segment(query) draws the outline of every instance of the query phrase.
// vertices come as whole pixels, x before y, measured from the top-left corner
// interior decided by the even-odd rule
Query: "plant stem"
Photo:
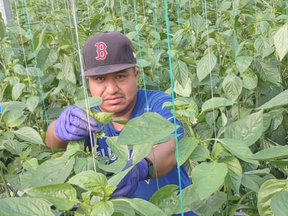
[[[6,180],[2,171],[2,167],[0,170],[0,175],[3,181],[6,193],[7,193],[7,197],[11,197],[9,188],[8,188]]]

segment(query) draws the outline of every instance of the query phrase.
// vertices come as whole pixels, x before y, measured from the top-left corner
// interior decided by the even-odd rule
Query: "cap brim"
[[[95,67],[88,70],[84,72],[84,75],[87,77],[91,76],[102,75],[117,72],[124,70],[128,68],[134,67],[137,64],[116,64],[112,65],[108,65]]]

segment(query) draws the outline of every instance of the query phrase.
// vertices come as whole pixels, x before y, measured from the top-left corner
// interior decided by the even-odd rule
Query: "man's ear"
[[[139,70],[137,69],[135,69],[135,77],[137,77],[139,73]]]

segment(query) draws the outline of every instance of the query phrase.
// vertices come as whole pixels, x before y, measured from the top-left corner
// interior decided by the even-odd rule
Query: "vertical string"
[[[45,103],[43,88],[41,81],[39,68],[38,67],[37,57],[36,54],[34,42],[33,35],[30,22],[29,14],[28,12],[26,0],[23,0],[24,10],[25,15],[26,13],[26,18],[29,29],[29,32],[31,40],[32,49],[35,62],[35,65],[37,73],[38,80],[40,93],[41,95],[44,112],[47,128],[48,126],[48,118]],[[53,145],[51,142],[51,148],[53,154],[54,152]]]
[[[133,0],[134,13],[135,19],[135,24],[137,35],[138,44],[139,52],[140,59],[142,60],[142,56],[141,47],[140,37],[137,18],[136,4],[136,0]],[[146,111],[149,112],[149,107],[147,93],[145,77],[143,62],[143,61],[140,62],[141,66],[140,68],[143,79],[143,83],[145,92],[146,108]]]
[[[84,93],[86,110],[90,110],[90,106],[88,98],[88,94],[87,89],[85,76],[83,67],[82,56],[80,47],[80,43],[79,39],[77,21],[75,8],[75,4],[74,0],[71,0],[71,5],[73,17],[74,25],[75,29],[76,37],[78,52],[79,59],[81,72],[82,84]],[[92,158],[93,162],[94,170],[96,173],[96,168],[95,153],[93,150],[93,141],[95,142],[97,141],[93,135],[92,137],[91,129],[90,120],[88,112],[86,112],[87,116],[88,130],[89,130],[90,144],[92,152]]]
[[[209,31],[208,26],[209,28],[208,18],[207,5],[206,0],[204,0],[204,10],[205,14],[206,30],[207,43],[208,51],[208,66],[210,73],[209,72],[210,76],[211,94],[212,103],[212,107],[213,125],[213,129],[215,137],[216,135],[216,125],[215,120],[216,122],[215,113],[214,96],[213,83],[213,79],[212,72],[211,67],[212,69],[211,62],[211,56],[209,36]]]
[[[22,33],[19,19],[19,15],[17,1],[14,1],[15,8],[17,20],[18,28],[20,33],[20,37],[22,50],[24,57],[24,63],[26,72],[28,71],[27,68],[27,61],[25,52],[24,45],[23,37]],[[30,84],[30,78],[27,74],[28,81]]]
[[[51,2],[52,14],[54,18],[55,16],[55,11],[54,4],[54,0],[50,0]]]
[[[140,39],[140,35],[138,27],[137,15],[136,6],[136,2],[137,1],[133,0],[133,4],[135,20],[136,29],[138,42],[139,54],[141,60],[142,60],[141,44]],[[144,90],[145,94],[146,108],[146,112],[149,112],[150,110],[148,100],[146,85],[144,69],[143,65],[143,61],[140,62],[141,66],[140,65],[141,72],[143,79]],[[156,172],[155,171],[156,181],[157,188],[159,191],[159,183],[158,179],[157,166],[154,151],[154,149],[152,149],[153,155],[154,165]]]
[[[120,0],[120,5],[121,15],[123,26],[124,33],[126,36],[127,32],[125,26],[125,14],[124,13],[122,0]]]
[[[288,0],[286,0],[286,6],[285,4],[286,8],[286,18],[287,32],[287,41],[288,39]],[[288,61],[288,54],[287,56],[287,63]],[[288,50],[288,47],[287,48]]]
[[[180,23],[180,9],[179,0],[176,0],[176,4],[177,14],[177,22],[179,26]]]
[[[154,1],[155,0],[151,0],[152,10],[153,19],[154,29],[154,35],[156,43],[156,51],[157,55],[159,53],[157,52],[159,49],[159,43],[157,35],[156,23],[158,22],[156,22],[155,9],[156,5]],[[157,82],[158,90],[160,90],[160,73],[158,63],[156,66],[157,78]]]
[[[232,11],[232,15],[233,19],[232,17],[233,27],[233,43],[234,59],[236,63],[236,57],[237,41],[236,34],[235,19],[235,5],[234,0],[232,0],[232,5],[233,9]],[[237,67],[235,67],[236,69],[236,73],[237,71]]]
[[[182,195],[182,187],[180,169],[180,162],[179,164],[180,159],[179,155],[178,138],[177,130],[176,115],[175,101],[174,94],[174,85],[172,67],[171,49],[170,40],[170,30],[169,24],[168,11],[167,0],[164,0],[165,4],[165,15],[167,34],[167,42],[168,50],[169,62],[170,74],[171,88],[171,92],[173,108],[173,114],[175,130],[175,134],[176,150],[176,156],[178,173],[179,187],[180,204],[181,208],[181,215],[184,216],[183,198]]]
[[[201,6],[202,4],[202,17],[205,18],[205,9],[204,2],[205,1],[201,0],[202,2]]]

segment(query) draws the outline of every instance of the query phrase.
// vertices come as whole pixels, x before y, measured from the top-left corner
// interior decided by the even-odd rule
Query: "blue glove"
[[[131,197],[135,192],[138,186],[138,182],[142,180],[146,180],[148,175],[148,164],[145,159],[142,159],[139,163],[134,166],[121,181],[118,185],[116,190],[112,193],[111,197],[115,197],[119,196],[126,197]],[[127,168],[132,165],[132,160],[128,161],[128,167],[126,164],[126,168]]]
[[[65,141],[74,141],[83,139],[87,136],[89,135],[89,130],[87,117],[87,113],[83,110],[79,108],[74,105],[70,105],[64,110],[56,121],[55,124],[55,132],[57,137]],[[91,117],[89,117],[90,124],[92,133],[98,133],[101,131],[96,120]]]

